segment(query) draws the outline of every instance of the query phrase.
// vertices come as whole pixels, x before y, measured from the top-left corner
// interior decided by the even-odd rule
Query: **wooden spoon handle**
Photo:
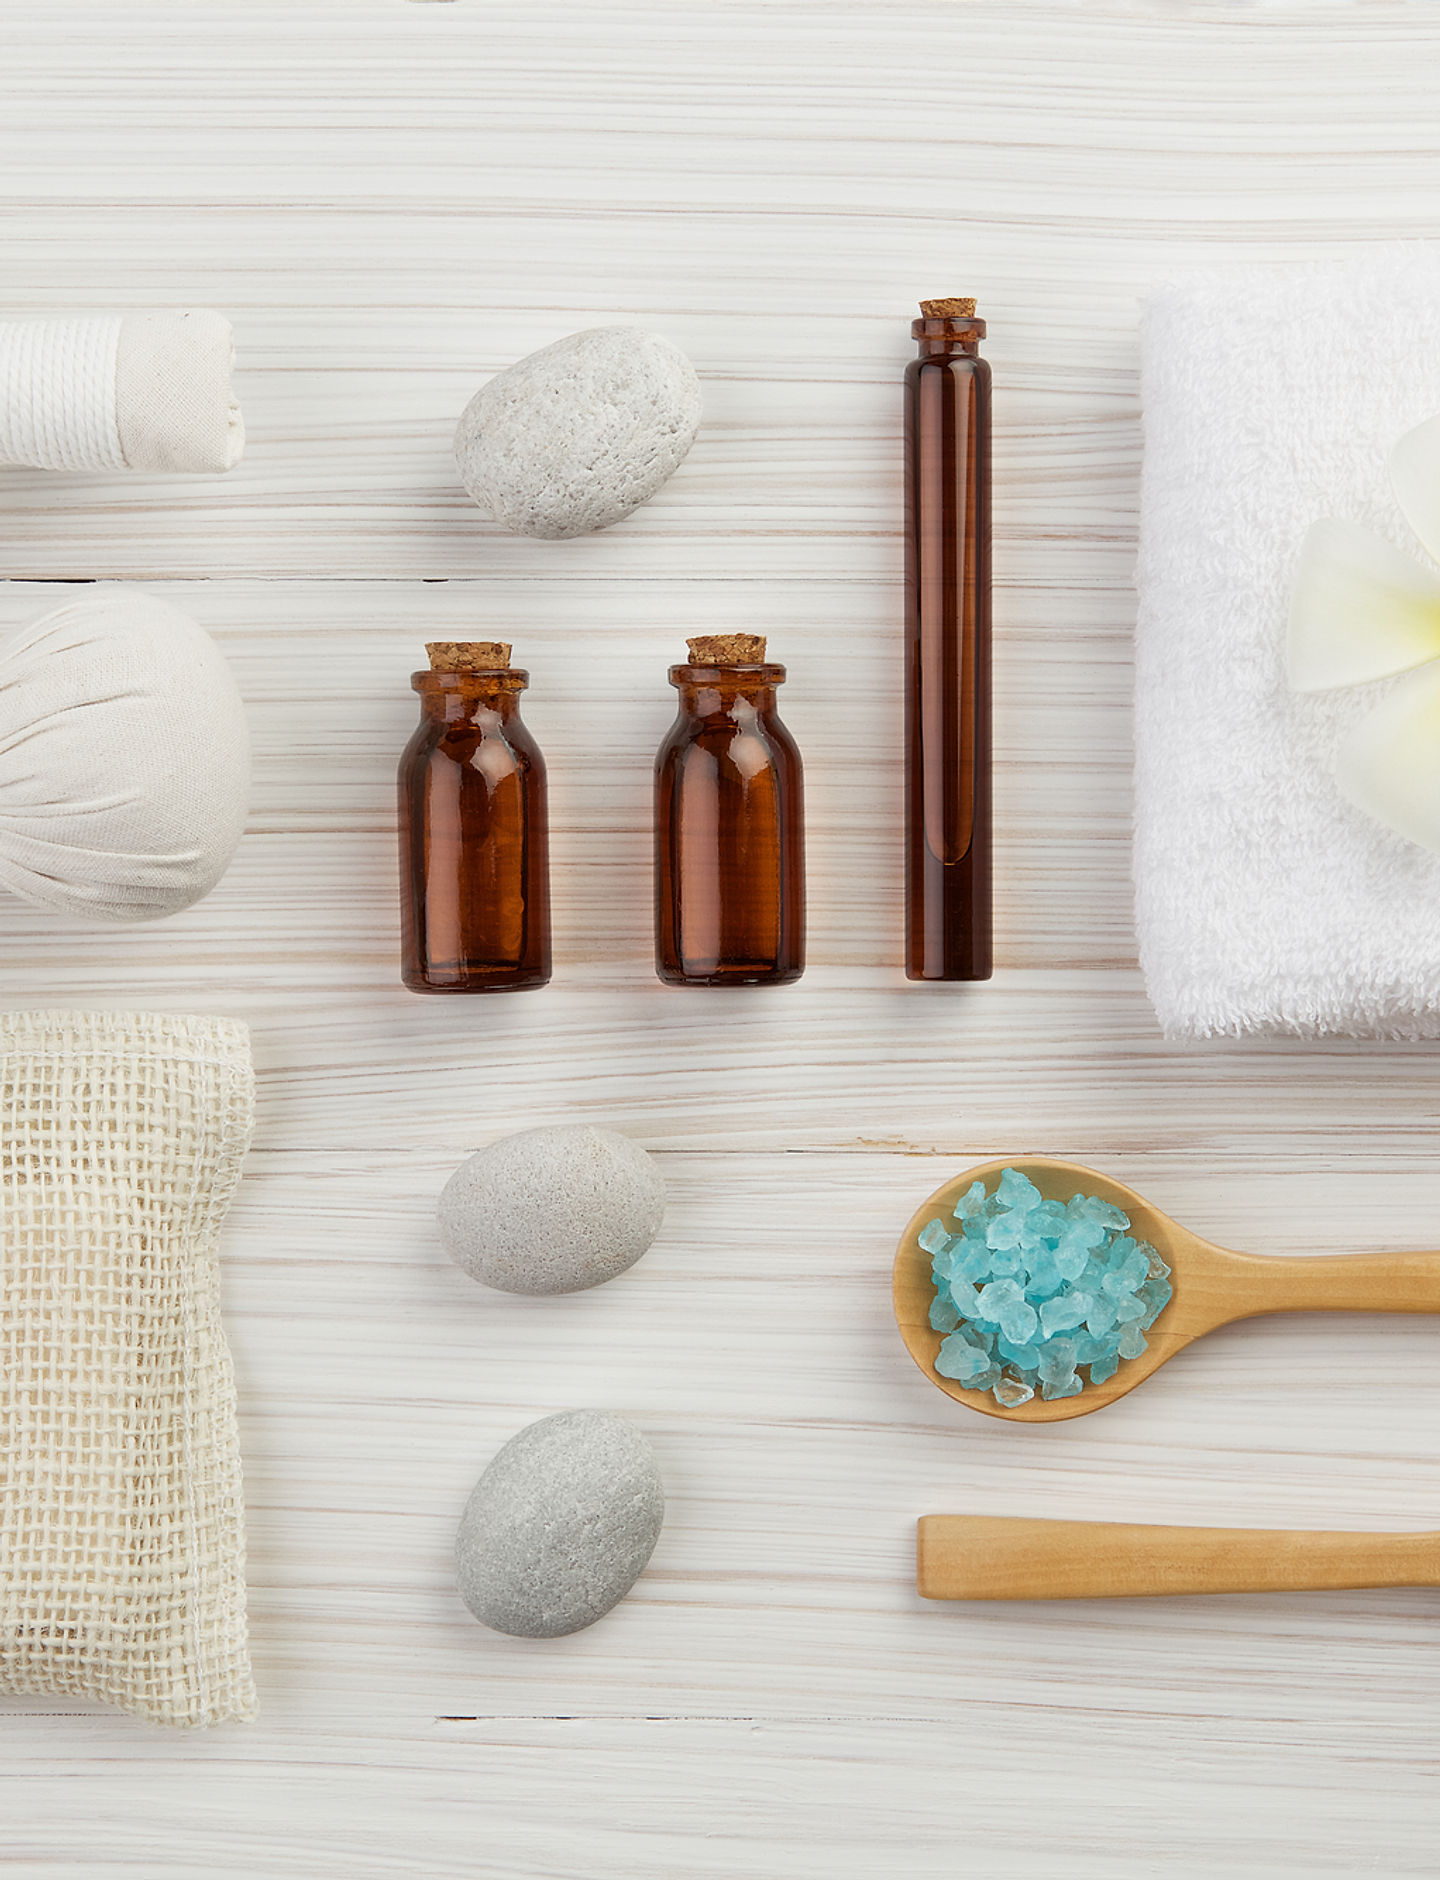
[[[1221,1529],[948,1515],[922,1516],[917,1533],[917,1588],[924,1598],[969,1600],[1085,1598],[1440,1584],[1440,1534]]]
[[[1361,1255],[1293,1257],[1235,1255],[1244,1272],[1243,1282],[1230,1291],[1222,1321],[1282,1311],[1330,1311],[1440,1313],[1440,1252],[1399,1252]]]

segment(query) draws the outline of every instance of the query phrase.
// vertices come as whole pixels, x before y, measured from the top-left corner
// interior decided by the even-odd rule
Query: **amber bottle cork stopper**
[[[972,297],[951,297],[937,299],[923,300],[919,303],[923,317],[929,318],[946,318],[969,319],[976,315],[977,300]]]
[[[698,666],[717,666],[763,664],[765,660],[767,642],[764,636],[736,633],[687,638],[691,663]]]
[[[427,994],[478,994],[529,989],[547,984],[551,970],[546,782],[543,756],[520,715],[518,695],[528,689],[529,673],[511,666],[512,645],[494,641],[426,642],[429,667],[410,674],[411,689],[419,695],[420,720],[399,767],[402,981],[412,991]]]
[[[431,669],[440,672],[485,672],[504,671],[510,668],[512,648],[511,643],[489,642],[432,642],[425,645]]]

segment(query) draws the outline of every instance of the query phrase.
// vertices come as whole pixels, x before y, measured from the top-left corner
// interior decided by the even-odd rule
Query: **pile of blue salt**
[[[1078,1371],[1087,1367],[1091,1385],[1109,1380],[1123,1360],[1137,1358],[1147,1347],[1146,1333],[1172,1296],[1168,1267],[1151,1245],[1128,1236],[1129,1216],[1098,1196],[1075,1195],[1067,1204],[1045,1199],[1025,1174],[1007,1167],[992,1196],[978,1179],[960,1199],[952,1214],[958,1233],[937,1217],[918,1234],[919,1245],[931,1255],[935,1292],[929,1323],[945,1335],[934,1368],[969,1388],[990,1391],[1001,1405],[1013,1408],[1033,1398],[1037,1385],[1046,1401],[1078,1395],[1086,1383]]]

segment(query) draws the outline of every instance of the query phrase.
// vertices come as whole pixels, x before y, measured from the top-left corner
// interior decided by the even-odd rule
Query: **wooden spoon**
[[[1440,1585],[1440,1532],[1382,1533],[1196,1528],[993,1517],[939,1515],[920,1518],[917,1534],[917,1588],[923,1597],[938,1600],[1025,1600]]]
[[[1090,1414],[1128,1393],[1195,1339],[1220,1326],[1247,1317],[1287,1311],[1440,1312],[1440,1251],[1300,1257],[1253,1256],[1213,1245],[1171,1219],[1126,1185],[1081,1165],[1051,1158],[1014,1157],[974,1166],[935,1191],[914,1214],[900,1240],[893,1271],[894,1310],[902,1338],[916,1364],[947,1395],[977,1411],[1013,1422],[1046,1423]],[[918,1245],[918,1234],[937,1216],[948,1221],[957,1200],[977,1178],[992,1187],[1007,1166],[1027,1174],[1045,1198],[1067,1201],[1075,1194],[1099,1195],[1129,1215],[1133,1237],[1150,1242],[1172,1269],[1173,1296],[1147,1335],[1148,1349],[1136,1359],[1122,1360],[1113,1378],[1071,1397],[1047,1402],[1039,1395],[1014,1409],[1001,1406],[990,1392],[965,1387],[934,1369],[942,1335],[931,1328],[928,1317],[934,1294],[930,1256]]]

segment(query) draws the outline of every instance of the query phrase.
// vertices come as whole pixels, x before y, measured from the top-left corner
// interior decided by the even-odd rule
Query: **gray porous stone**
[[[587,1124],[541,1127],[505,1137],[474,1153],[449,1179],[439,1199],[439,1227],[444,1246],[467,1273],[491,1287],[513,1293],[544,1295],[574,1292],[602,1284],[633,1265],[654,1241],[664,1213],[665,1187],[653,1158],[623,1135]]]
[[[701,387],[689,359],[669,341],[637,327],[606,327],[579,331],[527,356],[489,380],[468,403],[457,427],[454,450],[461,483],[478,505],[512,532],[549,539],[569,538],[608,527],[651,498],[675,471],[692,444],[701,416]]]
[[[664,1494],[654,1453],[641,1433],[622,1417],[583,1409],[547,1417],[525,1428],[499,1451],[474,1488],[461,1519],[456,1548],[457,1583],[463,1600],[474,1616],[493,1629],[516,1636],[544,1638],[574,1633],[603,1616],[630,1590],[651,1556],[663,1523]]]

